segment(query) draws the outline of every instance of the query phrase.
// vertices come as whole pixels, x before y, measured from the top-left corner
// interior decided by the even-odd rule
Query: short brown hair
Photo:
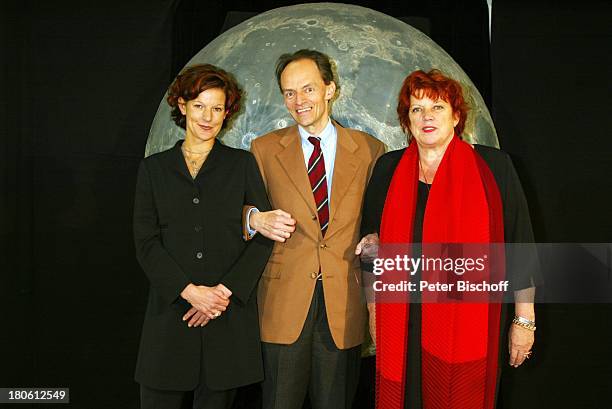
[[[235,78],[229,73],[211,64],[200,64],[185,68],[177,77],[168,89],[167,101],[171,108],[171,115],[175,123],[185,130],[186,124],[186,119],[180,110],[179,105],[179,98],[189,101],[195,99],[201,92],[209,89],[218,88],[222,89],[225,94],[225,109],[227,114],[223,126],[225,126],[228,120],[240,107],[241,91]]]
[[[304,59],[308,59],[314,62],[317,66],[323,80],[326,85],[329,85],[333,80],[338,88],[339,84],[335,78],[330,57],[325,54],[315,50],[306,49],[302,49],[292,53],[283,54],[278,58],[275,71],[278,85],[282,92],[281,81],[281,75],[285,68],[292,62]]]
[[[427,72],[420,70],[415,71],[408,75],[404,81],[399,94],[397,110],[399,121],[404,132],[410,137],[410,121],[409,117],[410,103],[410,95],[414,96],[418,98],[425,96],[433,100],[442,99],[451,105],[454,114],[458,114],[459,120],[455,128],[455,134],[460,138],[463,132],[469,108],[463,96],[462,88],[459,82],[451,78],[446,76],[436,69],[433,69]]]

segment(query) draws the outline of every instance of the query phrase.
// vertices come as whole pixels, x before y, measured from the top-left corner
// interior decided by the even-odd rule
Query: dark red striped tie
[[[313,145],[314,149],[308,161],[308,174],[315,201],[317,207],[318,217],[323,237],[324,236],[328,226],[329,220],[329,210],[328,191],[325,166],[323,154],[320,145],[320,138],[310,136],[308,139]]]

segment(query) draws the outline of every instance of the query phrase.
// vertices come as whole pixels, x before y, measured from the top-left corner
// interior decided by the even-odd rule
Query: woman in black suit
[[[144,159],[140,165],[135,197],[134,220],[134,234],[137,258],[151,283],[135,377],[141,386],[141,408],[180,408],[187,391],[194,391],[194,408],[230,408],[237,387],[263,380],[257,310],[254,290],[271,251],[272,243],[259,234],[247,244],[242,239],[241,214],[243,205],[248,203],[268,211],[270,207],[256,162],[249,152],[225,146],[215,138],[231,115],[239,110],[240,91],[234,79],[226,72],[210,64],[189,67],[181,73],[170,87],[167,98],[175,123],[186,130],[185,137],[172,148]]]

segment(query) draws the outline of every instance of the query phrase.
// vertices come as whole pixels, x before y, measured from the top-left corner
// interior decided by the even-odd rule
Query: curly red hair
[[[397,111],[400,124],[404,132],[410,137],[410,120],[409,116],[410,104],[410,96],[412,95],[418,98],[427,97],[434,101],[441,99],[445,101],[451,105],[454,115],[458,115],[459,120],[455,128],[455,134],[460,137],[463,133],[469,108],[463,96],[462,88],[459,82],[446,76],[436,69],[433,69],[428,72],[420,70],[415,71],[408,75],[404,81],[398,97],[398,102]]]
[[[188,67],[179,74],[171,85],[168,90],[167,102],[171,107],[171,115],[175,123],[185,130],[186,123],[186,119],[180,110],[179,105],[179,98],[183,98],[186,102],[195,99],[201,92],[209,89],[218,88],[222,89],[225,94],[225,104],[226,116],[223,127],[227,124],[229,118],[240,109],[241,91],[235,78],[229,73],[211,64],[201,64]]]

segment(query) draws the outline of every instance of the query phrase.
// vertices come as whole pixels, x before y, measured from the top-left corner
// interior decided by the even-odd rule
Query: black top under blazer
[[[134,207],[134,234],[137,258],[151,284],[134,379],[148,387],[165,390],[193,390],[202,379],[210,389],[223,390],[261,381],[263,377],[255,288],[271,252],[273,243],[259,234],[246,244],[242,238],[242,206],[249,203],[264,211],[270,209],[263,182],[254,158],[249,152],[224,146],[217,140],[196,178],[191,177],[181,151],[182,140],[172,148],[144,159],[139,168]],[[181,319],[191,306],[179,295],[189,283],[212,286],[222,283],[233,292],[228,308],[220,317],[210,321],[205,327],[190,328]]]

